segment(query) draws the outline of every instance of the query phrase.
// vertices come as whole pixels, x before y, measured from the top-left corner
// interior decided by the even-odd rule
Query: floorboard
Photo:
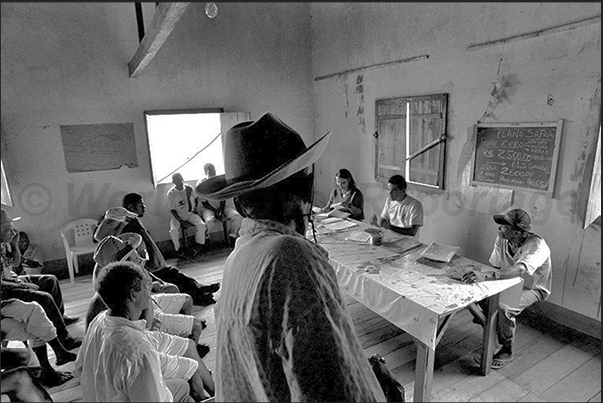
[[[434,401],[465,402],[601,402],[601,369],[600,340],[580,333],[561,325],[532,316],[519,316],[514,360],[501,370],[494,370],[487,376],[478,375],[478,365],[473,359],[481,347],[481,327],[472,322],[472,317],[468,311],[461,311],[454,316],[436,351],[432,396]],[[407,401],[413,401],[414,376],[416,351],[415,343],[411,337],[351,297],[345,296],[345,300],[366,357],[376,353],[385,357],[387,365],[406,390]],[[217,248],[194,260],[188,261],[169,260],[170,264],[177,265],[182,271],[204,283],[221,282],[224,262],[231,250],[227,248]],[[93,293],[90,275],[77,275],[75,285],[66,280],[61,281],[67,315],[81,317],[82,321],[73,325],[69,329],[73,334],[83,335],[84,329],[83,319]],[[202,333],[200,343],[208,344],[211,349],[203,361],[211,371],[215,371],[216,330],[213,307],[195,307],[194,312],[195,317],[206,319],[208,327]],[[77,378],[67,383],[48,390],[55,401],[82,402],[81,390]],[[64,371],[71,371],[74,363],[69,363],[58,368]],[[54,362],[54,353],[49,348],[49,358]],[[38,365],[34,357],[30,365]],[[2,394],[2,401],[8,401],[6,396]]]

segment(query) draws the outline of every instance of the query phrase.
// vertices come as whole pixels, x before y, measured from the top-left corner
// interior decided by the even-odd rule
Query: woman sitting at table
[[[350,171],[344,168],[339,170],[335,175],[336,187],[331,193],[327,205],[320,211],[325,212],[334,210],[338,210],[343,212],[350,213],[350,218],[362,221],[364,218],[364,198],[362,192],[358,189]]]

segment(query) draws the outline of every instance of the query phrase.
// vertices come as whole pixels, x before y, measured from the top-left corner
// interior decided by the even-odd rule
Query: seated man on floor
[[[203,285],[193,278],[184,274],[176,267],[168,265],[161,252],[148,231],[139,218],[144,216],[146,208],[141,195],[137,193],[130,193],[124,196],[122,203],[123,208],[110,208],[107,213],[112,212],[113,216],[120,214],[125,220],[121,223],[105,215],[105,219],[99,225],[94,236],[99,243],[105,236],[110,235],[116,236],[122,233],[129,232],[138,234],[142,237],[148,256],[145,268],[155,277],[165,282],[174,284],[180,292],[190,294],[196,305],[206,306],[216,303],[212,294],[218,291],[220,287],[219,282],[208,285]]]
[[[170,223],[170,227],[169,234],[174,246],[176,252],[180,251],[180,238],[181,228],[185,226],[185,223],[192,223],[196,228],[196,233],[195,240],[197,244],[197,249],[193,249],[195,255],[199,250],[200,246],[205,245],[207,230],[206,224],[196,212],[195,200],[192,187],[184,183],[184,179],[180,173],[174,173],[172,176],[172,182],[174,185],[167,193],[169,209],[172,216]],[[182,252],[178,255],[184,256]]]
[[[218,201],[210,200],[197,194],[195,190],[196,197],[199,202],[198,205],[198,212],[205,222],[208,228],[221,222],[225,222],[226,224],[227,235],[232,238],[236,238],[239,236],[239,232],[243,218],[235,209],[227,205],[227,200]],[[215,176],[216,174],[215,166],[210,163],[205,163],[204,168],[205,178],[197,182],[197,185],[205,180]]]
[[[44,266],[44,261],[41,252],[37,246],[31,243],[28,235],[23,231],[19,231],[19,241],[18,245],[21,255],[21,263],[15,268],[15,272],[19,275],[24,274],[40,274]]]
[[[56,365],[61,366],[76,359],[76,354],[69,352],[61,343],[58,338],[56,329],[39,304],[35,302],[25,302],[14,298],[1,301],[1,319],[2,341],[30,341],[32,349],[38,359],[41,369],[40,382],[49,387],[61,385],[73,378],[72,373],[56,371],[50,363],[47,352],[47,343],[53,348],[56,356]]]
[[[68,334],[67,326],[77,322],[79,318],[66,317],[61,289],[57,278],[53,275],[17,275],[13,269],[21,263],[21,253],[18,246],[19,242],[19,233],[14,224],[19,218],[12,219],[6,210],[1,209],[1,262],[2,266],[1,285],[1,300],[16,298],[28,302],[34,301],[40,304],[55,327],[62,344],[68,349],[76,348],[81,344],[81,340]]]
[[[145,329],[146,321],[138,319],[151,302],[150,293],[152,281],[147,272],[134,262],[113,262],[103,268],[97,281],[99,295],[108,307],[93,320],[86,334],[75,364],[74,375],[80,378],[83,401],[96,402],[119,401],[146,401],[150,402],[171,401],[199,401],[215,394],[215,387],[211,375],[199,356],[192,340]]]
[[[152,288],[151,298],[153,303],[140,319],[148,317],[147,329],[159,331],[178,336],[190,338],[197,344],[205,323],[192,315],[192,299],[188,294],[178,293],[154,293]],[[102,268],[113,262],[122,261],[131,261],[143,267],[146,260],[146,253],[143,247],[141,235],[131,233],[124,233],[116,237],[110,235],[104,238],[97,248],[93,257],[96,263],[93,274],[93,282],[95,290],[98,290],[96,280]],[[86,318],[86,330],[95,317],[101,312],[108,309],[96,291],[89,306]],[[206,354],[209,350],[207,346],[200,346],[199,349]]]

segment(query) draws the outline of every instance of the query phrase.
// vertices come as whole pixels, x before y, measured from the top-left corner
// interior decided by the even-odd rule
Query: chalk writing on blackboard
[[[563,119],[557,122],[477,124],[474,129],[475,135],[475,146],[472,164],[471,185],[477,185],[508,188],[518,188],[534,192],[545,193],[552,197]]]

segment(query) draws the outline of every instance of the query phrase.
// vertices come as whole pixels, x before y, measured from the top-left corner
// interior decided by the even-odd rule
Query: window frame
[[[224,108],[199,108],[195,109],[185,109],[163,110],[149,110],[143,112],[145,128],[145,132],[147,143],[147,151],[149,160],[150,168],[151,182],[156,189],[159,185],[166,184],[165,182],[159,182],[155,175],[153,161],[153,157],[151,151],[151,141],[147,116],[190,114],[216,113],[220,114],[224,113]],[[200,178],[187,178],[185,175],[185,181],[195,181]],[[220,139],[216,141],[223,141]]]
[[[409,184],[417,185],[430,190],[445,191],[445,175],[448,103],[449,94],[445,93],[434,94],[396,97],[379,99],[375,100],[375,128],[374,176],[376,181],[385,184],[391,176],[397,173],[403,175]],[[404,123],[404,129],[400,128],[397,133],[404,145],[404,166],[394,160],[401,158],[392,153],[388,160],[383,149],[387,144],[380,144],[380,137],[385,142],[385,134],[380,132],[383,121],[392,119],[397,120]],[[412,138],[420,132],[425,135],[424,126],[429,127],[430,139],[417,146],[417,138]],[[427,175],[435,176],[435,181],[417,180],[416,176],[420,174],[425,171]],[[391,106],[391,109],[399,109],[400,104],[405,104],[407,108],[402,112],[390,113],[384,110]],[[435,124],[440,126],[436,137],[432,129]],[[431,110],[427,113],[415,113],[423,108]],[[435,146],[440,148],[436,159],[434,151]],[[390,171],[390,175],[383,175],[382,170]],[[437,103],[439,111],[431,112],[435,107]],[[429,159],[424,153],[431,152]],[[421,118],[421,123],[412,122]],[[436,169],[430,168],[434,163],[436,164]],[[432,103],[430,107],[425,107],[428,102]],[[416,158],[424,156],[413,163]],[[426,124],[426,120],[432,121]],[[417,125],[421,126],[417,130]]]

